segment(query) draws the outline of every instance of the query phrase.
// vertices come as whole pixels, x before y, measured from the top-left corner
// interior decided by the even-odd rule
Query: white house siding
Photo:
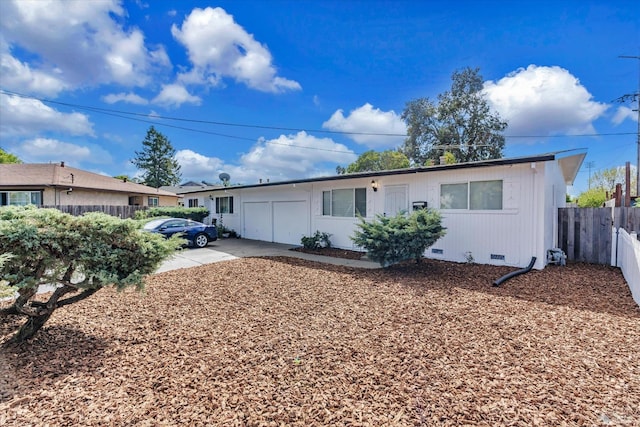
[[[429,257],[465,263],[468,253],[479,263],[518,266],[526,266],[534,254],[531,250],[536,229],[543,224],[534,224],[533,200],[522,195],[533,192],[533,174],[528,163],[523,165],[515,165],[473,169],[463,169],[434,172],[374,177],[379,189],[376,193],[371,190],[370,179],[342,180],[316,184],[314,188],[314,207],[312,229],[330,233],[333,246],[354,249],[350,238],[356,228],[357,219],[322,216],[322,191],[342,188],[367,187],[367,218],[371,219],[377,214],[387,214],[386,191],[407,188],[407,209],[411,209],[413,202],[427,202],[428,207],[440,209],[440,185],[473,181],[503,180],[503,209],[499,211],[442,210],[443,223],[448,233],[424,254]],[[491,254],[504,256],[504,260],[491,259]],[[432,248],[443,252],[433,254]]]
[[[311,235],[316,231],[330,233],[333,246],[341,248],[357,249],[351,240],[359,219],[352,217],[335,217],[323,214],[323,191],[357,188],[366,188],[366,220],[372,220],[376,214],[384,215],[386,210],[396,210],[404,206],[410,210],[414,202],[426,202],[428,207],[439,209],[441,184],[467,183],[475,181],[503,180],[502,210],[440,209],[448,233],[425,252],[425,257],[465,263],[471,256],[476,263],[526,267],[533,256],[538,257],[534,268],[541,269],[546,263],[546,251],[556,245],[557,225],[557,208],[565,205],[566,186],[562,172],[556,160],[463,168],[447,168],[422,172],[338,179],[232,189],[227,192],[217,191],[211,193],[215,196],[233,195],[235,213],[224,217],[224,224],[248,238],[300,245],[299,238],[300,234]],[[373,191],[371,183],[372,179],[379,190]],[[395,193],[394,197],[387,197],[388,193]]]

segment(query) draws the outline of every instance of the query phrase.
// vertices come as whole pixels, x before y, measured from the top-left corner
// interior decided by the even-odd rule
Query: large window
[[[197,207],[199,206],[197,197],[196,199],[188,199],[188,207],[193,208],[193,207]]]
[[[440,195],[440,209],[459,209],[482,210],[502,210],[503,188],[503,180],[493,180],[491,181],[476,181],[467,183],[453,184],[441,184]]]
[[[226,196],[224,197],[216,197],[216,201],[215,212],[219,214],[219,213],[226,214],[234,214],[233,205],[233,196]]]
[[[349,189],[342,189],[327,191],[323,191],[323,215],[341,217],[353,217],[359,215],[366,216],[366,188],[353,188]]]
[[[441,192],[440,209],[467,209],[468,195],[468,183],[462,184],[441,184]]]
[[[31,204],[39,206],[43,205],[42,204],[42,193],[39,191],[8,191],[6,192],[0,192],[0,206],[15,205],[23,206]]]
[[[157,207],[159,204],[159,197],[151,196],[149,196],[148,199],[148,206],[151,207]]]

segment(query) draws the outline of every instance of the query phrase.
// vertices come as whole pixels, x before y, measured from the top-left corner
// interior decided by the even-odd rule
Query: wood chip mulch
[[[366,256],[366,252],[363,252],[350,250],[335,248],[329,248],[309,249],[302,247],[295,247],[290,250],[295,251],[312,254],[339,258],[359,260]]]
[[[383,270],[361,270],[288,258],[240,259],[150,276],[145,294],[104,290],[85,301],[57,310],[40,334],[28,343],[0,350],[0,426],[213,426],[503,426],[640,426],[640,310],[634,302],[619,270],[607,267],[575,264],[564,267],[551,267],[516,277],[497,288],[490,284],[512,268],[449,263],[430,260]],[[7,338],[12,319],[0,325],[0,339]]]

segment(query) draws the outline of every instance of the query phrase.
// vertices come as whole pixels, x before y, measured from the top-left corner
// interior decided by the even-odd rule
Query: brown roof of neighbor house
[[[5,187],[13,186],[18,187],[35,186],[80,188],[119,192],[133,194],[155,195],[162,196],[177,196],[174,193],[135,183],[122,180],[70,167],[57,163],[55,164],[0,164],[0,186]]]

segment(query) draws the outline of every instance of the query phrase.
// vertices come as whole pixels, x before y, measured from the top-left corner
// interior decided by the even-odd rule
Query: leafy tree
[[[606,191],[602,188],[592,188],[578,195],[577,199],[577,203],[578,207],[601,207],[606,200]]]
[[[590,180],[590,185],[592,189],[599,188],[607,191],[611,194],[615,191],[615,187],[617,183],[623,184],[623,190],[624,192],[625,172],[625,166],[619,166],[594,172]],[[636,176],[635,167],[631,167],[631,195],[635,194],[636,186]]]
[[[505,143],[505,138],[502,134],[507,125],[496,112],[491,111],[489,104],[483,93],[483,80],[478,69],[467,68],[453,73],[451,89],[439,95],[437,104],[427,98],[418,98],[408,102],[401,117],[407,122],[408,136],[401,150],[414,164],[425,165],[429,159],[437,164],[441,155],[446,151],[452,151],[458,161],[465,162],[501,158]]]
[[[144,182],[138,178],[131,178],[127,175],[116,175],[118,176],[114,176],[114,178],[127,182],[131,182],[140,184]]]
[[[134,220],[124,220],[101,213],[89,213],[77,218],[54,209],[38,209],[34,207],[12,207],[0,208],[0,253],[7,254],[0,264],[0,275],[6,283],[2,286],[17,289],[17,295],[12,305],[0,311],[0,318],[11,316],[22,316],[28,318],[14,336],[5,343],[21,342],[34,336],[56,309],[85,299],[104,287],[114,286],[119,290],[132,286],[139,290],[143,289],[145,276],[155,271],[160,263],[174,252],[184,241],[179,238],[166,239],[161,235],[142,231]],[[45,303],[33,300],[40,285],[57,285],[56,289]]]
[[[175,150],[168,139],[161,133],[157,131],[151,125],[143,142],[143,150],[140,152],[136,151],[136,157],[131,161],[134,165],[143,171],[143,180],[146,185],[156,188],[167,185],[178,185],[181,177],[180,167],[175,156]]]
[[[355,162],[350,164],[345,168],[338,166],[336,170],[338,174],[373,171],[389,170],[406,168],[410,166],[409,159],[401,152],[393,150],[388,150],[381,152],[370,150],[361,154]]]
[[[0,149],[0,164],[19,164],[23,162],[16,156],[12,154],[7,152],[1,148]]]
[[[440,213],[432,209],[420,209],[409,214],[402,212],[392,217],[377,215],[373,221],[368,222],[360,216],[359,228],[351,239],[357,245],[366,249],[369,258],[380,263],[383,268],[402,261],[413,259],[420,261],[426,249],[435,243],[438,239],[446,234],[446,228],[442,227]]]

